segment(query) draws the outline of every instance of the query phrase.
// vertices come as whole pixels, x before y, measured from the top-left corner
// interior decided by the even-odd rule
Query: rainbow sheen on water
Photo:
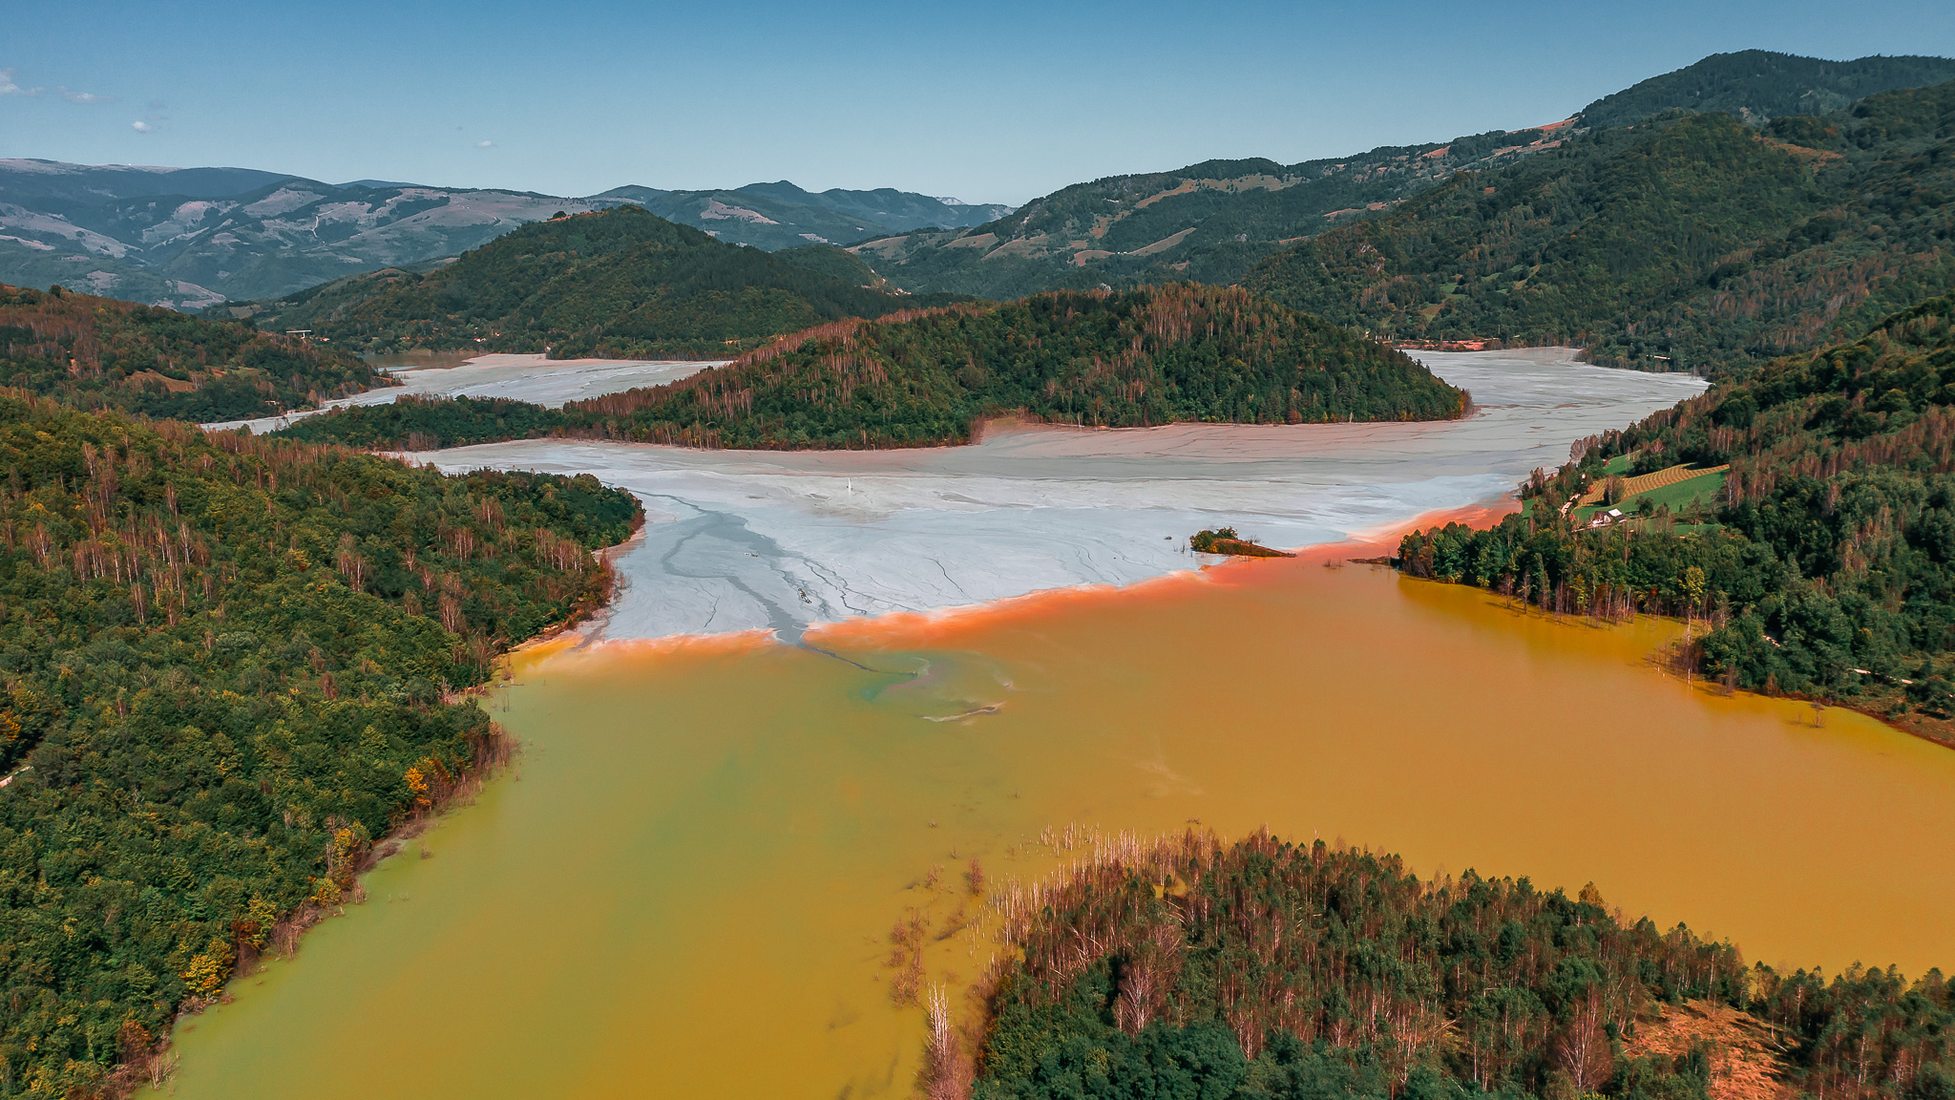
[[[614,644],[526,656],[494,707],[527,747],[516,768],[368,878],[370,900],[309,934],[298,956],[235,984],[236,999],[179,1029],[180,1072],[167,1090],[180,1097],[657,1095],[815,1097],[909,1096],[920,1056],[921,1011],[891,1001],[890,926],[915,910],[928,924],[929,973],[962,986],[984,963],[984,939],[956,929],[954,914],[970,912],[962,871],[976,857],[992,880],[1043,873],[1061,858],[1039,835],[1067,825],[1158,833],[1198,823],[1232,836],[1259,827],[1403,852],[1413,868],[1517,874],[1570,890],[1592,880],[1622,909],[1738,940],[1751,958],[1794,964],[1898,963],[1910,973],[1955,961],[1954,754],[1847,712],[1717,693],[1681,681],[1651,660],[1682,628],[1656,620],[1609,628],[1521,613],[1477,591],[1404,580],[1378,568],[1280,561],[1164,580],[1122,592],[1056,593],[953,618],[860,622],[811,637],[835,655],[748,639],[673,646]]]

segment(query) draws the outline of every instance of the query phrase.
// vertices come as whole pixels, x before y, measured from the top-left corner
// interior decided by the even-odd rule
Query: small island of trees
[[[1207,554],[1249,557],[1294,557],[1291,553],[1270,548],[1240,537],[1236,529],[1231,527],[1201,530],[1189,538],[1189,548],[1194,552]]]

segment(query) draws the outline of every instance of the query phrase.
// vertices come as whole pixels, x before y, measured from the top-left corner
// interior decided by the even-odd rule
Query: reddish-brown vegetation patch
[[[1655,1020],[1638,1024],[1625,1046],[1625,1053],[1631,1057],[1655,1055],[1675,1059],[1701,1046],[1708,1049],[1710,1068],[1709,1094],[1712,1100],[1775,1100],[1792,1094],[1783,1082],[1784,1067],[1776,1052],[1781,1045],[1772,1027],[1750,1015],[1723,1003],[1698,1000],[1663,1007]]]

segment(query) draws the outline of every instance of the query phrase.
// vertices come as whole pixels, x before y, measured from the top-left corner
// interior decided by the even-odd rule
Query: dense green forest
[[[1955,741],[1955,294],[1892,316],[1863,339],[1780,360],[1619,432],[1586,442],[1579,460],[1523,488],[1527,509],[1486,531],[1456,525],[1407,535],[1399,551],[1400,567],[1414,574],[1483,586],[1556,610],[1607,616],[1647,611],[1707,619],[1710,626],[1693,655],[1705,673],[1740,687],[1832,699],[1894,718],[1941,739]],[[1592,531],[1568,504],[1614,472],[1634,473],[1686,464],[1704,468],[1730,464],[1716,497],[1685,516],[1627,499],[1626,521]]]
[[[276,329],[304,327],[366,352],[420,348],[548,352],[559,359],[584,356],[709,358],[737,354],[771,337],[850,316],[876,316],[925,302],[872,286],[880,280],[864,264],[836,248],[810,249],[778,254],[722,243],[703,232],[666,221],[635,205],[526,225],[423,274],[394,269],[339,280],[269,305],[258,317],[259,324]]]
[[[568,421],[562,411],[515,399],[460,396],[450,398],[409,395],[387,404],[343,407],[294,421],[276,435],[314,443],[337,443],[374,451],[422,451],[506,440],[542,437],[565,429]]]
[[[226,322],[57,289],[46,292],[0,285],[0,387],[15,387],[85,408],[114,409],[198,421],[240,419],[273,414],[384,383],[384,378],[351,355]]]
[[[386,448],[454,445],[556,430],[561,434],[714,447],[765,448],[866,448],[963,443],[984,418],[1016,412],[1058,423],[1123,427],[1190,421],[1292,423],[1337,420],[1425,420],[1461,416],[1467,399],[1410,358],[1360,336],[1233,289],[1180,285],[1119,292],[1060,292],[1000,305],[969,304],[816,328],[675,383],[572,403],[558,413],[508,402],[432,401],[343,409],[297,421],[288,432],[303,438]]]
[[[1775,119],[1761,131],[1721,113],[1672,114],[1636,126],[1587,132],[1555,150],[1495,171],[1457,177],[1383,215],[1329,231],[1269,259],[1248,283],[1286,304],[1401,340],[1482,340],[1583,345],[1597,363],[1718,372],[1862,332],[1886,314],[1955,284],[1955,83],[1875,96],[1836,114]]]
[[[1012,919],[1011,939],[1020,952],[998,978],[974,1068],[946,1035],[929,1047],[932,1097],[968,1094],[987,1100],[1171,1097],[1222,1100],[1508,1097],[1762,1100],[1781,1095],[1929,1100],[1955,1095],[1955,989],[1937,972],[1910,983],[1891,970],[1851,969],[1835,977],[1746,966],[1733,946],[1615,916],[1590,890],[1574,898],[1520,881],[1476,876],[1419,881],[1395,858],[1317,844],[1300,848],[1260,834],[1229,846],[1194,834],[1074,869]]]
[[[463,782],[500,744],[483,709],[455,691],[484,682],[496,654],[604,598],[609,576],[589,551],[624,539],[639,515],[634,500],[588,477],[485,473],[456,478],[355,452],[69,409],[19,394],[0,393],[0,778],[0,1096],[109,1095],[130,1085],[181,1009],[214,998],[233,971],[347,897],[374,841]]]

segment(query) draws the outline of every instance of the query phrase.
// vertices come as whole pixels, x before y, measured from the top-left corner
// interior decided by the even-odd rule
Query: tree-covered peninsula
[[[456,478],[355,452],[69,409],[18,393],[0,392],[0,1096],[112,1095],[132,1085],[182,1009],[209,1001],[234,971],[348,897],[376,840],[438,802],[502,749],[485,711],[459,691],[484,682],[497,655],[604,598],[609,576],[591,550],[623,540],[639,516],[634,499],[589,477],[483,473]]]
[[[63,290],[43,291],[0,285],[0,387],[15,387],[83,408],[111,409],[204,422],[270,415],[385,383],[385,378],[351,354],[237,324]]]
[[[1836,976],[1746,965],[1734,947],[1613,913],[1590,888],[1575,898],[1519,880],[1477,876],[1419,880],[1397,858],[1325,845],[1295,846],[1260,834],[1230,845],[1194,834],[1088,862],[1007,911],[1014,957],[995,974],[974,1062],[941,1022],[930,1043],[926,1084],[932,1097],[1032,1100],[1162,1097],[1268,1100],[1300,1098],[1755,1100],[1792,1095],[1929,1100],[1955,1095],[1955,989],[1937,972],[1911,982],[1892,970],[1852,968]]]
[[[1744,688],[1811,696],[1868,710],[1944,740],[1955,740],[1955,296],[1942,296],[1891,317],[1862,339],[1787,358],[1627,428],[1586,442],[1578,460],[1523,487],[1525,510],[1484,531],[1457,524],[1408,535],[1399,550],[1400,567],[1415,575],[1479,585],[1558,611],[1613,616],[1644,610],[1709,622],[1691,657],[1705,674]]]
[[[1278,306],[1239,289],[1181,284],[1116,292],[1057,292],[1003,304],[966,304],[816,327],[679,382],[571,403],[558,413],[494,401],[430,401],[340,410],[298,421],[287,431],[294,436],[368,446],[451,445],[541,432],[709,447],[772,448],[871,448],[964,443],[985,418],[1015,413],[1055,423],[1122,428],[1192,421],[1251,423],[1445,419],[1463,415],[1468,398],[1408,357],[1351,331]]]

